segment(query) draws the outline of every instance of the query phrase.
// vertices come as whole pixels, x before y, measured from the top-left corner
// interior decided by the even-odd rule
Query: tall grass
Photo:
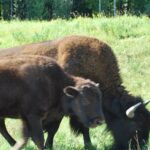
[[[77,34],[84,35],[93,36],[106,41],[115,41],[123,39],[134,38],[148,37],[150,34],[150,22],[149,18],[145,17],[137,18],[138,17],[128,16],[118,17],[114,18],[99,17],[93,18],[84,18],[80,17],[75,19],[64,20],[60,19],[49,21],[50,22],[44,21],[22,21],[24,22],[17,21],[13,21],[9,22],[3,21],[0,22],[0,47],[8,47],[22,44],[36,42],[63,37],[67,35]]]
[[[75,19],[64,20],[60,19],[49,21],[16,21],[18,20],[9,22],[3,21],[0,22],[0,48],[4,48],[36,42],[49,40],[59,38],[73,34],[84,35],[95,37],[108,43],[113,49],[118,59],[119,64],[120,68],[120,72],[124,82],[124,86],[134,95],[141,95],[145,99],[150,99],[150,91],[149,93],[150,85],[150,23],[150,19],[146,17],[125,16],[112,18],[109,18],[102,16],[98,17],[90,18],[84,18],[80,17]],[[68,119],[64,119],[58,132],[55,138],[54,149],[57,150],[79,150],[83,149],[83,141],[81,136],[76,139],[70,131],[68,125]],[[98,150],[108,150],[113,141],[113,137],[105,130],[105,125],[91,130],[91,136],[93,144],[97,147]],[[21,135],[20,134],[20,121],[7,120],[7,125],[10,132],[16,139],[19,139]],[[6,141],[0,136],[0,149],[6,150],[10,148]],[[35,149],[35,145],[30,141],[28,146],[24,149],[31,150]],[[147,108],[150,109],[150,107]]]

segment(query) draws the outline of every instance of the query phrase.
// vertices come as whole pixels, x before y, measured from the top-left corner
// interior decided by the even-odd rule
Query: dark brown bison
[[[55,61],[47,57],[41,56],[27,56],[14,57],[8,57],[0,60],[0,118],[4,119],[8,117],[13,118],[21,118],[23,121],[23,129],[24,139],[21,141],[16,143],[12,150],[17,150],[22,148],[27,141],[30,135],[37,146],[39,150],[44,150],[44,140],[42,128],[42,122],[48,117],[52,128],[56,128],[64,115],[68,116],[71,115],[75,115],[82,124],[86,127],[94,127],[100,124],[103,119],[103,115],[101,107],[101,93],[99,89],[98,85],[90,80],[72,76],[66,73],[57,65]]]
[[[150,114],[149,112],[142,103],[143,101],[141,97],[135,97],[128,93],[122,84],[122,80],[119,73],[119,69],[117,61],[115,56],[111,48],[105,43],[94,38],[87,37],[83,36],[71,36],[62,39],[45,42],[27,45],[19,47],[12,48],[6,49],[0,53],[0,57],[3,57],[11,55],[28,54],[35,54],[44,55],[55,58],[60,65],[69,73],[91,79],[96,82],[100,83],[100,88],[103,94],[103,108],[107,126],[111,132],[114,138],[115,142],[113,146],[115,150],[124,150],[128,148],[129,142],[131,147],[136,149],[137,141],[134,136],[136,136],[140,145],[141,146],[147,143],[149,134],[150,126]],[[75,116],[71,116],[70,121],[71,126],[73,130],[77,133],[82,133],[84,138],[85,145],[90,144],[89,130],[81,124]],[[139,107],[135,110],[135,114],[133,118],[126,116],[126,110],[137,103],[141,103]],[[127,112],[127,114],[133,114],[128,112]],[[48,140],[51,138],[50,134]],[[50,127],[50,123],[48,126]]]

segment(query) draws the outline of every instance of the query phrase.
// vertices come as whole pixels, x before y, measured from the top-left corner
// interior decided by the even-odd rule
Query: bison
[[[44,150],[44,140],[42,128],[42,121],[44,123],[48,115],[49,120],[48,120],[51,124],[51,130],[56,130],[63,116],[68,116],[73,115],[77,117],[79,122],[81,122],[86,128],[91,127],[95,127],[100,124],[104,117],[103,116],[101,101],[102,95],[97,84],[88,79],[84,79],[79,77],[72,76],[64,72],[58,64],[53,60],[47,57],[41,56],[24,56],[15,57],[11,56],[0,60],[0,115],[1,121],[8,117],[11,118],[21,118],[23,122],[23,140],[22,140],[14,145],[13,150],[21,149],[31,135],[33,141],[37,146],[39,150]],[[51,135],[56,133],[53,132]],[[5,135],[4,130],[3,133]]]
[[[128,148],[129,142],[131,147],[136,149],[139,143],[140,146],[147,144],[150,128],[150,113],[143,104],[143,101],[141,97],[136,97],[130,94],[129,93],[122,84],[122,80],[119,73],[119,69],[116,57],[113,52],[110,46],[105,43],[94,38],[83,36],[69,36],[64,38],[50,41],[32,44],[6,49],[0,52],[0,57],[4,57],[12,55],[26,54],[41,55],[52,57],[64,68],[64,70],[71,74],[88,78],[96,82],[100,83],[100,89],[103,94],[103,100],[102,104],[107,127],[111,132],[114,138],[114,144],[113,146],[115,150],[124,150]],[[87,143],[91,144],[89,134],[89,130],[83,124],[79,122],[76,116],[70,116],[70,124],[73,130],[78,134],[82,133],[84,138],[85,146]],[[135,111],[135,115],[131,115],[133,113],[126,112],[131,106],[141,103],[140,104]],[[134,117],[129,117],[125,114],[128,114]],[[136,139],[135,138],[136,136],[138,140],[138,144]]]

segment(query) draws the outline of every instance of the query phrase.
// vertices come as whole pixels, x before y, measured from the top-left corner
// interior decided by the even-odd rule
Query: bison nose
[[[104,123],[103,119],[99,118],[93,118],[95,119],[91,119],[90,123],[90,127],[94,128],[95,127],[96,127],[101,124]]]
[[[94,118],[93,124],[98,125],[102,124],[103,123],[102,119],[98,118],[96,118],[95,120]]]
[[[94,119],[94,124],[99,125],[101,122],[101,120],[97,119],[95,121]]]

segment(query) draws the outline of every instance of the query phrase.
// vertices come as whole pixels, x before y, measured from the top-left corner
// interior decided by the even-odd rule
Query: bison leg
[[[26,121],[23,121],[23,139],[18,142],[16,142],[16,144],[10,149],[13,150],[21,150],[26,144],[28,140],[30,134],[29,133],[29,129],[26,123]]]
[[[31,115],[27,117],[27,121],[30,131],[31,137],[35,144],[37,145],[38,149],[39,150],[44,150],[44,137],[42,127],[42,123],[41,119],[37,116],[33,115]]]
[[[85,149],[90,149],[90,148],[94,149],[94,147],[92,145],[89,133],[89,128],[84,128],[83,126],[83,131],[82,131],[84,142]]]
[[[53,145],[53,139],[55,135],[55,134],[57,131],[59,127],[61,120],[55,122],[51,122],[45,125],[47,126],[45,128],[48,133],[48,136],[45,143],[45,148],[49,148],[52,149]]]
[[[83,135],[84,143],[85,150],[86,149],[94,149],[94,145],[93,147],[92,145],[89,133],[89,128],[84,127],[84,125],[80,122],[78,120],[76,116],[71,116],[70,120],[70,124],[71,128],[76,135],[81,134]]]
[[[115,121],[112,121],[111,124],[111,131],[113,135],[115,142],[113,146],[113,149],[116,150],[126,150],[128,149],[128,145],[130,140],[131,135],[132,135],[130,131],[131,127],[126,121],[122,119],[123,120],[119,120],[119,119]]]
[[[7,141],[11,146],[15,145],[16,142],[11,136],[8,132],[5,125],[5,120],[4,119],[0,119],[0,132],[2,135]]]

